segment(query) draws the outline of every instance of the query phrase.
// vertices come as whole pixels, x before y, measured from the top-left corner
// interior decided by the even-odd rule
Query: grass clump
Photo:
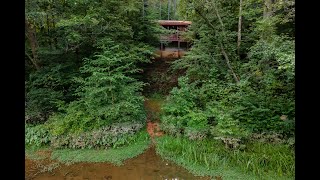
[[[166,159],[171,160],[184,167],[194,174],[202,176],[222,176],[223,180],[234,179],[290,179],[294,179],[294,173],[295,169],[294,162],[294,151],[284,144],[264,144],[260,142],[250,142],[246,144],[246,148],[243,150],[234,150],[226,149],[221,141],[206,139],[202,141],[192,141],[183,137],[179,138],[168,136],[164,136],[157,139],[157,143],[156,150],[159,155]]]
[[[116,165],[122,165],[124,160],[135,157],[141,154],[148,148],[150,144],[150,140],[148,135],[145,130],[138,133],[134,136],[135,141],[132,141],[129,145],[117,148],[107,149],[75,149],[77,150],[71,149],[57,149],[52,152],[51,158],[65,163],[86,162],[108,162],[112,163]]]
[[[25,154],[26,158],[33,160],[42,160],[46,158],[47,158],[46,154],[40,153],[38,152],[45,151],[50,151],[50,148],[47,146],[38,146],[32,145],[34,146],[28,145],[26,146],[25,147]]]

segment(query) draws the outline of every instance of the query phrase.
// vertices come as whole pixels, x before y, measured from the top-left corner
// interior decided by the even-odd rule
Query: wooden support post
[[[180,40],[178,40],[178,58],[180,58]]]
[[[179,31],[178,25],[176,30],[177,34],[178,46],[178,58],[180,58],[180,39],[179,34],[180,36]]]
[[[160,48],[160,56],[162,60],[162,55],[163,45],[161,41]]]

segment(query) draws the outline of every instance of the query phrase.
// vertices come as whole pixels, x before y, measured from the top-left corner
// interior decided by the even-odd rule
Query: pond
[[[51,171],[41,172],[42,168],[47,166],[47,169],[54,164],[52,160],[38,161],[34,160],[26,159],[26,172],[25,170],[26,179],[43,180],[55,180],[59,179],[72,180],[138,180],[178,180],[201,179],[206,180],[211,178],[207,177],[198,177],[193,175],[183,168],[174,164],[170,161],[164,160],[156,154],[154,147],[150,147],[150,148],[140,155],[135,158],[130,159],[125,161],[123,165],[119,166],[116,166],[109,163],[76,163],[71,165],[61,164],[50,172]]]

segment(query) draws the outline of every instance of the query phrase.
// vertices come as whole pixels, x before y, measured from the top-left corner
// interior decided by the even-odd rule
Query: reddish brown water
[[[42,161],[40,166],[40,161],[33,161],[26,158],[26,179],[43,180],[112,180],[163,180],[180,179],[178,180],[186,179],[201,179],[206,180],[211,178],[205,177],[197,177],[193,175],[183,168],[175,165],[171,162],[161,159],[155,152],[154,148],[152,147],[146,151],[146,152],[135,158],[125,161],[124,165],[120,166],[115,166],[109,163],[78,163],[71,165],[66,165],[62,164],[51,172],[39,173],[40,167],[49,166],[55,163],[52,161]]]
[[[159,123],[160,123],[159,114],[161,110],[161,100],[154,99],[150,99],[146,98],[145,101],[144,105],[146,110],[147,110],[147,131],[149,134],[153,142],[154,142],[154,138],[155,136],[158,137],[163,135],[164,133],[160,130]]]

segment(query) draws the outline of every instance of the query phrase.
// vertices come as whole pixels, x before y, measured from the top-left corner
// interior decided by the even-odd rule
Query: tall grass
[[[285,145],[277,144],[265,144],[258,142],[254,142],[247,144],[247,149],[242,151],[238,150],[229,150],[225,148],[223,143],[215,140],[191,141],[185,138],[179,138],[168,136],[164,136],[157,139],[157,143],[156,150],[162,157],[173,161],[180,165],[182,165],[190,171],[197,175],[221,176],[225,179],[294,179],[294,172],[295,168],[294,163],[294,151]]]

